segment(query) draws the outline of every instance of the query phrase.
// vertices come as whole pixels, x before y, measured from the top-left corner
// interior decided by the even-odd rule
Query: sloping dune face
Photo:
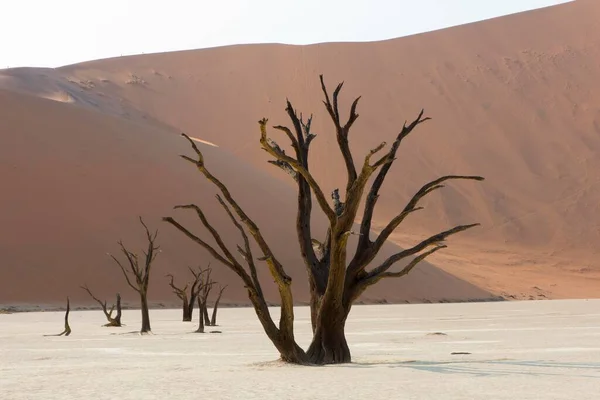
[[[374,224],[381,228],[425,182],[445,174],[476,174],[486,176],[485,183],[459,182],[430,195],[423,204],[427,209],[408,218],[392,240],[404,247],[427,235],[456,224],[478,222],[483,226],[452,238],[452,247],[432,258],[436,264],[489,291],[517,297],[595,297],[600,280],[600,265],[594,253],[600,236],[597,228],[600,172],[600,96],[600,4],[591,0],[579,0],[572,3],[411,37],[373,43],[334,43],[309,46],[253,45],[108,59],[58,68],[49,83],[26,86],[28,74],[40,74],[40,70],[2,71],[0,81],[31,94],[50,92],[49,88],[68,82],[75,105],[138,123],[151,123],[165,131],[182,131],[215,145],[214,154],[227,154],[245,168],[244,174],[275,186],[293,198],[293,185],[285,174],[265,162],[266,156],[258,144],[258,119],[268,117],[273,124],[288,124],[284,111],[286,96],[304,116],[314,113],[313,130],[319,135],[312,145],[311,169],[327,191],[344,186],[344,169],[331,126],[323,106],[318,75],[323,73],[330,88],[345,80],[340,106],[346,111],[355,96],[361,95],[360,116],[351,135],[351,146],[357,160],[384,140],[390,144],[405,120],[413,119],[423,106],[432,118],[405,141],[378,203]]]
[[[159,219],[163,216],[172,215],[206,239],[197,219],[186,213],[172,210],[173,205],[195,203],[203,207],[212,224],[218,228],[230,246],[240,243],[239,235],[215,199],[212,188],[193,166],[179,158],[178,154],[190,154],[189,146],[179,135],[144,124],[125,120],[62,103],[0,90],[0,118],[2,125],[0,150],[2,193],[0,244],[2,263],[0,270],[0,303],[53,304],[68,295],[79,303],[89,300],[78,286],[86,283],[101,296],[112,296],[119,290],[128,302],[136,298],[124,283],[120,271],[106,253],[118,254],[117,240],[122,239],[130,249],[140,252],[145,248],[143,230],[137,219],[141,215],[152,229],[159,229],[159,243],[162,249],[156,261],[150,296],[153,302],[173,304],[173,298],[164,275],[171,272],[181,281],[187,278],[187,266],[206,266],[211,260],[207,254],[181,234]],[[207,164],[229,186],[233,194],[262,228],[277,255],[295,280],[297,301],[308,301],[305,275],[295,236],[295,193],[284,184],[220,149],[200,142]],[[365,300],[414,301],[452,299],[487,298],[489,294],[430,265],[426,265],[409,279],[384,286],[365,294]],[[228,302],[247,303],[246,293],[235,276],[213,262],[215,279],[230,286],[224,299]],[[266,270],[261,270],[267,296],[272,301],[277,300],[276,291]],[[390,244],[384,252],[389,255],[399,249]],[[316,226],[324,231],[323,223]]]

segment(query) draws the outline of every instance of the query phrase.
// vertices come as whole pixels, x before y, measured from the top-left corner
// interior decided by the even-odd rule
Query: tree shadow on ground
[[[565,376],[565,372],[553,371],[557,369],[565,369],[597,372],[597,375],[588,375],[578,374],[577,377],[593,378],[600,379],[600,363],[564,363],[548,361],[524,361],[516,360],[501,359],[497,360],[467,360],[445,361],[422,361],[416,360],[392,362],[358,362],[339,366],[339,367],[356,368],[371,368],[375,367],[400,368],[405,368],[428,372],[446,374],[467,374],[480,377],[499,376],[517,375],[536,376]]]

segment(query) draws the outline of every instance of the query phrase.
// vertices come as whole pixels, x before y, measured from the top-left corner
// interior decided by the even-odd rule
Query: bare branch
[[[268,160],[268,163],[272,164],[279,167],[280,168],[294,179],[294,181],[298,182],[299,177],[297,171],[293,169],[293,168],[289,163],[279,160]]]
[[[435,190],[445,186],[440,183],[450,180],[470,180],[483,181],[485,178],[478,176],[467,176],[449,175],[437,179],[426,184],[415,194],[407,204],[401,213],[392,219],[379,235],[374,244],[374,248],[375,252],[378,252],[385,242],[409,214],[422,209],[422,207],[416,207],[419,201],[425,196]]]
[[[314,178],[306,168],[295,159],[276,149],[270,142],[267,136],[266,125],[269,120],[265,118],[259,121],[261,133],[261,137],[260,142],[264,150],[266,151],[278,160],[287,163],[297,171],[301,175],[302,175],[310,186],[316,197],[323,211],[330,221],[331,222],[335,221],[335,212],[332,210],[327,201],[322,190]]]
[[[199,218],[204,226],[210,233],[214,239],[218,246],[223,252],[228,260],[233,264],[241,268],[241,267],[231,252],[225,244],[219,234],[214,227],[210,224],[205,215],[203,211],[197,205],[193,204],[189,204],[187,205],[180,205],[173,207],[176,209],[191,209],[195,210]]]
[[[360,233],[361,235],[359,242],[358,248],[366,248],[369,241],[372,219],[376,203],[379,197],[379,192],[388,173],[395,159],[397,151],[403,139],[409,135],[417,126],[429,120],[429,117],[423,118],[424,110],[421,110],[418,116],[412,123],[407,126],[406,122],[392,145],[387,155],[388,162],[383,164],[370,189],[366,199]]]
[[[299,149],[299,144],[298,140],[291,131],[288,127],[287,127],[279,125],[273,127],[274,129],[279,130],[283,132],[287,135],[291,142],[294,149]]]
[[[365,166],[370,166],[370,163],[371,157],[380,151],[386,146],[386,142],[383,142],[375,148],[369,151],[368,155],[365,158],[365,163],[364,161]],[[374,169],[376,169],[385,163],[390,162],[389,155],[385,155],[376,162],[371,166]]]
[[[148,242],[148,247],[146,252],[144,252],[145,258],[145,263],[143,272],[140,279],[143,284],[144,288],[147,288],[148,286],[150,274],[153,263],[157,255],[160,250],[160,246],[156,246],[155,243],[158,233],[157,229],[154,234],[151,234],[147,226],[140,215],[139,219],[145,230],[146,235]]]
[[[366,279],[362,283],[365,288],[372,285],[376,283],[380,280],[384,278],[397,278],[402,277],[406,275],[415,267],[422,261],[430,255],[442,249],[447,248],[447,245],[438,245],[430,250],[421,254],[416,257],[400,271],[396,272],[385,272],[371,277]]]
[[[166,274],[165,276],[170,278],[169,286],[173,289],[173,293],[176,294],[179,299],[183,300],[187,299],[187,295],[186,291],[188,287],[187,283],[183,289],[176,286],[175,287],[174,280],[174,276],[171,274]]]
[[[343,128],[345,132],[348,132],[351,127],[356,120],[359,116],[356,112],[356,110],[358,103],[361,98],[361,96],[360,96],[356,98],[352,104],[350,112],[350,115],[347,122],[344,126]]]
[[[246,226],[264,255],[265,259],[269,259],[268,264],[274,278],[287,286],[291,282],[291,278],[287,275],[279,261],[275,258],[273,253],[261,233],[258,227],[254,222],[243,210],[233,198],[227,187],[218,179],[205,168],[203,156],[194,143],[195,150],[198,155],[198,159],[195,163],[199,171],[212,183],[218,187],[226,201],[230,204],[240,219]],[[191,141],[188,136],[182,133],[182,135]]]
[[[116,257],[111,254],[107,253],[117,264],[120,268],[125,278],[128,285],[137,292],[139,293],[140,289],[134,285],[132,283],[130,279],[127,271],[121,263]],[[134,271],[134,275],[135,274],[135,270],[133,264],[131,264],[131,267]],[[130,263],[132,262],[130,258],[128,257]],[[123,245],[119,242],[119,244]]]
[[[186,228],[181,225],[181,224],[171,217],[164,217],[162,221],[168,222],[196,243],[203,247],[205,249],[216,259],[224,265],[228,267],[233,270],[236,274],[242,278],[244,282],[247,286],[252,287],[252,282],[250,278],[243,268],[237,263],[233,263],[229,260],[223,256],[215,249],[197,236],[192,233]]]
[[[256,266],[254,262],[254,256],[253,256],[249,239],[244,229],[234,216],[230,209],[221,197],[217,194],[217,199],[229,216],[232,222],[239,230],[244,242],[244,250],[238,247],[250,269],[251,276],[254,283],[254,286],[259,296],[263,296],[262,290],[258,276]]]
[[[438,246],[450,236],[452,235],[480,225],[481,224],[460,225],[446,231],[439,233],[428,238],[416,245],[391,256],[387,259],[379,266],[368,272],[362,281],[370,280],[386,272],[395,263],[405,258],[416,254],[428,247],[432,245]]]
[[[357,172],[349,146],[348,138],[349,130],[358,117],[356,113],[356,109],[358,102],[357,98],[353,103],[351,109],[351,113],[348,121],[343,127],[340,121],[340,117],[338,105],[338,96],[343,86],[343,82],[337,86],[333,94],[333,105],[330,101],[326,86],[324,80],[323,75],[320,75],[321,87],[325,97],[324,103],[329,114],[334,124],[336,131],[336,138],[346,166],[347,172],[347,181],[346,192],[347,194],[357,178]]]
[[[93,295],[93,294],[87,285],[88,284],[83,284],[85,285],[80,286],[80,288],[86,291],[92,299],[96,301],[101,307],[106,317],[110,320],[111,315],[114,308],[114,305],[109,314],[107,307],[107,302],[105,301],[103,302],[99,299]]]

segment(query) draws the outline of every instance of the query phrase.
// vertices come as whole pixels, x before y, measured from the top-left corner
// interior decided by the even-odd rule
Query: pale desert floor
[[[264,335],[251,309],[223,309],[220,313],[221,327],[221,334],[192,334],[196,323],[181,323],[179,310],[151,310],[154,335],[142,337],[131,332],[139,328],[138,310],[124,311],[124,321],[129,325],[120,329],[99,327],[104,318],[99,311],[79,311],[71,313],[72,336],[68,337],[42,337],[62,330],[62,313],[25,313],[0,316],[0,398],[8,400],[29,399],[276,399],[494,399],[591,399],[597,396],[600,385],[600,300],[552,301],[453,304],[358,306],[353,309],[348,325],[348,337],[355,363],[351,365],[321,367],[301,367],[284,365],[276,361],[276,352]],[[297,333],[302,346],[309,340],[308,309],[297,308]],[[451,355],[452,352],[467,352],[471,355]]]

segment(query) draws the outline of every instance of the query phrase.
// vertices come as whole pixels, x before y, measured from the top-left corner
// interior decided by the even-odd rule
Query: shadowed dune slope
[[[352,133],[351,146],[357,160],[382,141],[391,142],[404,121],[414,118],[422,106],[433,120],[418,129],[405,141],[379,201],[374,223],[381,228],[423,183],[444,174],[478,174],[487,177],[484,183],[458,182],[432,194],[423,203],[427,209],[408,218],[393,240],[404,247],[427,235],[455,224],[481,222],[483,226],[453,238],[451,247],[432,258],[435,263],[486,290],[518,297],[595,297],[600,283],[600,266],[595,253],[600,234],[597,228],[600,199],[600,69],[600,3],[592,0],[579,0],[572,3],[395,40],[369,43],[332,43],[307,46],[249,45],[108,59],[67,66],[55,70],[25,69],[0,71],[0,87],[62,101],[65,91],[74,105],[139,123],[143,122],[162,127],[160,132],[183,131],[213,143],[246,167],[245,173],[280,188],[294,188],[286,175],[265,162],[267,158],[258,143],[258,119],[268,117],[273,124],[288,124],[283,108],[286,96],[306,115],[314,112],[313,130],[319,134],[312,147],[311,169],[327,191],[344,186],[344,168],[324,106],[317,74],[323,73],[331,89],[341,80],[346,81],[341,102],[345,114],[353,97],[361,94],[360,115]],[[272,131],[282,145],[285,139]]]
[[[210,260],[206,253],[161,220],[161,216],[172,215],[201,232],[199,220],[183,211],[172,211],[172,205],[194,202],[203,206],[208,217],[231,246],[240,243],[239,236],[214,198],[214,191],[194,167],[177,157],[191,152],[186,141],[172,132],[47,100],[0,90],[1,145],[0,150],[2,193],[2,207],[0,211],[0,252],[2,260],[0,271],[0,303],[49,304],[59,302],[68,294],[79,304],[88,300],[79,285],[86,283],[101,297],[112,296],[118,289],[127,301],[135,300],[135,293],[125,285],[119,269],[105,253],[118,253],[117,239],[121,239],[133,250],[141,252],[145,245],[142,227],[137,219],[140,214],[152,230],[159,228],[158,241],[164,251],[157,257],[150,297],[154,303],[177,304],[167,285],[165,273],[174,273],[180,282],[187,274],[187,266],[206,265]],[[262,227],[265,235],[295,281],[297,301],[307,301],[307,285],[295,238],[295,194],[287,186],[222,150],[208,145],[199,144],[215,174],[228,184],[233,194]],[[366,300],[409,301],[486,298],[487,293],[430,265],[425,265],[408,279],[380,286],[364,295]],[[219,282],[230,285],[223,300],[232,303],[247,303],[246,293],[234,275],[213,262],[214,276]],[[269,299],[276,301],[276,290],[266,271],[261,270]],[[384,250],[387,255],[399,250],[391,244]]]

